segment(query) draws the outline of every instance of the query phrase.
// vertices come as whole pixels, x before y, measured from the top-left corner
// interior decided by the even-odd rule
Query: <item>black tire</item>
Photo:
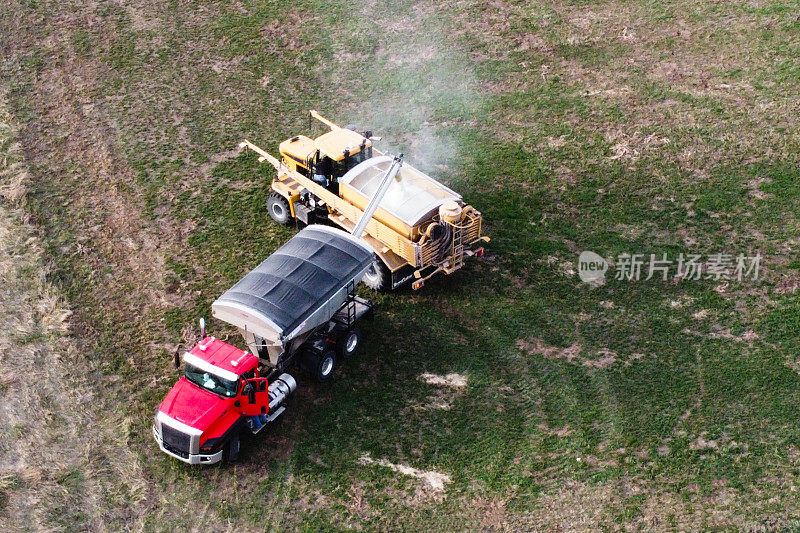
[[[349,358],[353,355],[360,345],[361,339],[361,333],[359,327],[353,327],[352,329],[342,333],[337,342],[337,353],[342,360]]]
[[[367,287],[380,292],[387,292],[391,287],[391,273],[384,263],[377,256],[376,258],[368,271],[364,275],[362,281]]]
[[[327,349],[320,354],[313,354],[311,359],[312,363],[311,372],[314,378],[319,382],[325,382],[329,380],[333,374],[337,362],[336,357],[336,352],[331,349]]]
[[[291,221],[291,213],[288,201],[282,196],[276,192],[271,192],[267,201],[267,208],[270,216],[277,224],[286,225]]]
[[[224,456],[225,460],[229,463],[234,463],[238,461],[240,450],[240,436],[237,432],[229,441],[224,448]]]

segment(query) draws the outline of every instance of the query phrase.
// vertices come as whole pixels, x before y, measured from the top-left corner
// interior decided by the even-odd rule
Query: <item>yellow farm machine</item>
[[[257,152],[260,161],[270,163],[276,170],[267,204],[269,214],[276,223],[287,224],[296,221],[304,225],[316,223],[332,224],[363,238],[375,250],[376,260],[363,278],[365,284],[376,290],[391,290],[411,281],[413,289],[419,289],[427,279],[438,273],[451,274],[463,266],[465,258],[483,255],[482,243],[489,240],[482,232],[482,214],[464,202],[460,195],[422,172],[403,162],[402,158],[384,154],[372,145],[381,138],[371,136],[372,132],[358,132],[352,127],[341,127],[311,110],[310,115],[324,124],[329,131],[313,139],[303,135],[295,136],[279,144],[280,160],[246,139],[239,145]]]

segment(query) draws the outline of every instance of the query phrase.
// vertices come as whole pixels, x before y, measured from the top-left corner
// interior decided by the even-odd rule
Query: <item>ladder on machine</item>
[[[355,284],[355,280],[350,280],[347,285],[348,296],[346,304],[346,311],[347,325],[348,329],[352,327],[356,320]]]
[[[445,269],[448,274],[459,269],[463,266],[464,258],[463,227],[457,223],[450,223],[452,232],[451,253],[449,264]]]
[[[358,301],[355,291],[355,280],[350,280],[345,287],[348,292],[346,300],[333,316],[332,319],[348,329],[352,328],[358,318]]]

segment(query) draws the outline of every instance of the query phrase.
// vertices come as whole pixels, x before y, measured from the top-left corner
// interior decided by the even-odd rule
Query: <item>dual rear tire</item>
[[[361,333],[359,328],[355,327],[352,329],[344,332],[338,339],[336,346],[338,356],[343,360],[347,359],[353,355],[360,345],[361,339]]]
[[[313,351],[308,351],[304,354],[303,361],[303,365],[306,371],[310,373],[318,382],[326,382],[332,377],[333,372],[337,365],[337,353],[332,349],[328,348],[320,353]]]
[[[303,356],[302,361],[302,365],[307,372],[319,382],[325,382],[329,380],[340,363],[349,358],[353,355],[360,345],[361,339],[361,333],[357,326],[342,333],[337,340],[335,348],[327,348],[320,352],[317,351],[307,350]]]

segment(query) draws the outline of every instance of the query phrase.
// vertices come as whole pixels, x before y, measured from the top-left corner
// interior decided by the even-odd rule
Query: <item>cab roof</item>
[[[188,353],[198,358],[215,367],[237,375],[241,375],[255,368],[258,363],[258,358],[247,352],[213,337],[206,337],[192,348]]]
[[[302,161],[297,161],[304,164],[305,160],[318,148],[313,139],[303,135],[298,135],[280,143],[279,148],[279,152],[282,154],[289,153],[302,159]]]
[[[365,147],[372,147],[372,142],[360,134],[352,130],[344,128],[338,128],[330,131],[318,137],[314,140],[315,144],[327,155],[334,161],[338,161],[344,158],[344,149],[348,148],[352,154],[360,151],[361,144],[366,141]]]
[[[305,160],[317,149],[335,161],[341,161],[344,157],[344,150],[349,149],[351,154],[359,153],[361,144],[366,141],[365,147],[371,147],[373,142],[351,129],[339,128],[330,131],[314,139],[301,135],[295,136],[280,143],[279,150],[281,154],[290,154],[294,159],[299,158],[298,162],[304,164]]]

